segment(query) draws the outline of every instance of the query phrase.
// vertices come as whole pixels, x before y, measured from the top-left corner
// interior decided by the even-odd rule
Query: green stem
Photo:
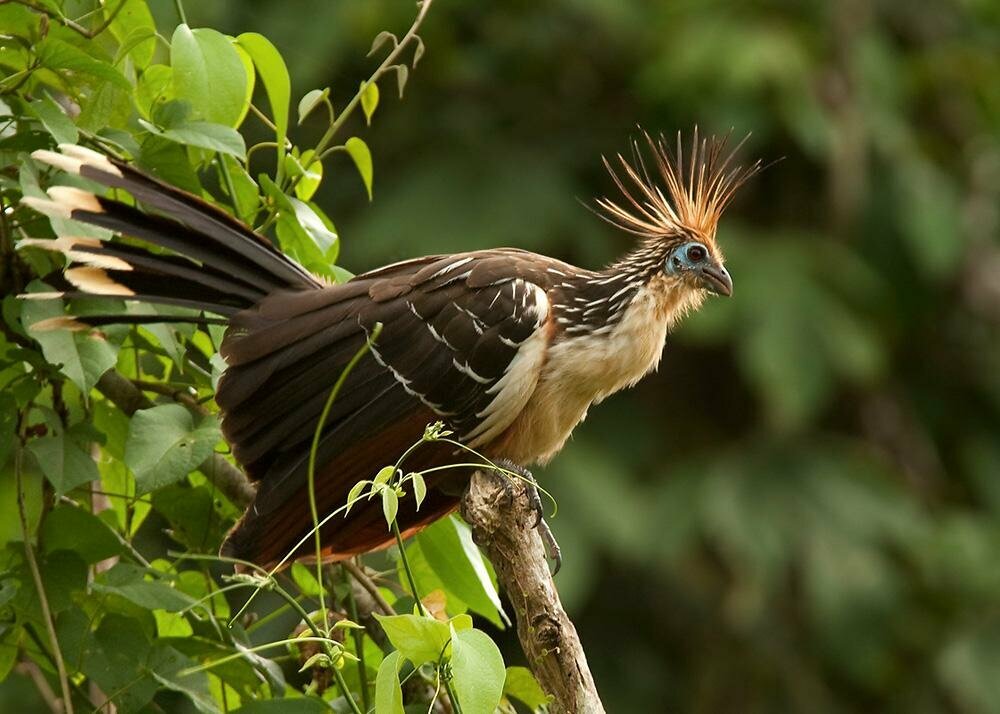
[[[307,478],[308,476],[308,494],[313,527],[316,562],[316,579],[319,584],[323,584],[322,569],[322,544],[318,510],[315,492],[315,473],[316,459],[320,441],[325,423],[334,402],[346,379],[356,365],[365,354],[381,332],[382,327],[381,323],[377,323],[362,348],[358,350],[342,371],[330,393],[319,418],[314,434],[309,456]],[[321,585],[319,591],[319,599],[320,609],[324,617],[324,628],[326,628],[326,611],[324,589]]]
[[[223,156],[217,156],[217,165],[223,180],[236,216],[238,219],[243,220],[237,198],[234,184],[227,164]]]
[[[179,17],[181,23],[187,25],[188,23],[187,19],[186,14],[183,7],[182,0],[174,0],[175,9]]]
[[[408,31],[372,74],[367,81],[361,84],[359,90],[331,124],[315,148],[315,156],[322,155],[346,120],[359,105],[365,86],[376,82],[390,67],[396,63],[401,53],[416,35],[431,5],[434,0],[423,0],[416,18]],[[300,179],[301,175],[294,178],[287,190],[291,191]]]
[[[55,662],[62,694],[63,711],[67,714],[73,714],[73,706],[68,677],[57,636],[51,611],[41,575],[31,542],[31,537],[24,500],[23,477],[23,455],[25,435],[24,430],[27,412],[25,409],[19,416],[18,442],[15,447],[14,462],[15,487],[18,511],[26,557],[39,600],[40,607],[52,650],[52,658]]]
[[[454,714],[462,714],[462,710],[457,696],[452,685],[450,678],[443,678],[446,690],[451,703]]]
[[[370,706],[368,687],[368,681],[363,644],[364,632],[351,628],[352,636],[355,646],[356,653],[359,660],[357,664],[361,691],[363,709],[367,712]],[[348,611],[352,621],[357,623],[359,618],[357,603],[353,593],[353,589],[349,573],[346,569],[342,568],[340,570],[347,588],[347,597]]]
[[[411,569],[409,565],[400,531],[396,519],[393,519],[392,526],[393,533],[399,550],[400,556],[411,592],[420,609],[421,613],[428,614],[425,609],[420,598]]]
[[[334,665],[331,668],[338,686],[343,695],[348,702],[354,714],[364,714],[358,704],[350,693],[347,685],[339,668]]]

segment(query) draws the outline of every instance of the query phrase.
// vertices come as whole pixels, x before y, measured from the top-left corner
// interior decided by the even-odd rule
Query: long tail
[[[55,186],[48,189],[48,198],[24,197],[21,202],[47,215],[96,225],[170,251],[166,253],[138,246],[87,238],[27,239],[23,244],[61,251],[76,265],[47,280],[65,297],[102,296],[185,307],[227,317],[249,307],[276,290],[320,288],[321,283],[304,268],[280,252],[268,240],[228,214],[196,196],[140,172],[118,160],[77,145],[60,144],[61,153],[41,149],[32,153],[35,159],[110,188],[123,189],[134,197],[136,206],[68,186]],[[162,322],[163,316],[131,316],[95,318],[100,321]],[[26,298],[52,297],[52,293],[31,293]],[[94,318],[78,318],[85,324],[92,324]]]

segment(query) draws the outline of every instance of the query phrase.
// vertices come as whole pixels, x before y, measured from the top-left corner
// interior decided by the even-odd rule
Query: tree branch
[[[525,485],[519,481],[510,482],[493,472],[477,471],[473,476],[462,500],[462,515],[472,528],[474,540],[484,548],[515,611],[518,635],[530,668],[544,691],[553,698],[548,710],[553,714],[601,714],[605,711],[596,689],[582,646],[574,626],[562,606],[551,574],[541,538],[532,526],[535,517],[525,493]]]
[[[198,467],[230,501],[241,508],[246,508],[254,498],[255,489],[243,472],[234,466],[219,454],[213,454]],[[109,370],[99,380],[96,387],[100,392],[130,417],[137,410],[155,406],[128,378],[114,370]]]

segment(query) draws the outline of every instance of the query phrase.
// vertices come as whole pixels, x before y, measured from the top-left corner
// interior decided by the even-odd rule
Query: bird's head
[[[616,226],[641,238],[642,244],[622,261],[623,268],[631,263],[674,290],[678,289],[699,296],[710,293],[729,297],[733,291],[732,279],[724,264],[724,258],[716,239],[717,225],[723,211],[739,187],[762,168],[760,160],[748,166],[733,165],[733,158],[746,139],[727,152],[728,137],[700,139],[696,128],[689,153],[685,158],[678,132],[675,149],[669,146],[663,135],[655,139],[646,133],[642,133],[655,165],[655,171],[648,170],[639,141],[632,141],[632,162],[619,153],[617,160],[621,170],[605,157],[604,162],[625,200],[622,204],[606,197],[596,200],[603,218]]]

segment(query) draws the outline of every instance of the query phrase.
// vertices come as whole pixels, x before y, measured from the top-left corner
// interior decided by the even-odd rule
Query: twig
[[[38,690],[41,697],[52,712],[59,714],[63,711],[62,704],[37,664],[30,661],[21,661],[15,667],[15,671],[30,678],[33,682]]]
[[[15,447],[14,462],[16,497],[26,557],[38,597],[44,623],[49,637],[53,660],[56,666],[62,694],[62,704],[59,710],[68,714],[73,714],[73,707],[68,677],[40,571],[32,545],[24,501],[22,464],[24,447],[24,430],[27,411],[21,413],[18,426],[19,442]]]
[[[372,580],[363,570],[363,569],[350,560],[344,560],[340,564],[354,579],[372,598],[384,615],[395,615],[396,613],[394,609],[383,597],[378,587]]]
[[[136,387],[141,390],[146,392],[150,392],[170,397],[176,401],[188,407],[194,411],[202,415],[208,415],[210,412],[194,397],[183,389],[178,389],[171,385],[163,383],[153,382],[137,379],[128,380]]]
[[[252,501],[255,491],[254,487],[242,472],[218,454],[213,454],[198,467],[210,477],[214,485],[235,505],[245,509]],[[154,405],[130,380],[115,370],[109,370],[99,380],[96,386],[100,392],[117,406],[129,417],[140,409],[148,408]]]
[[[548,710],[552,714],[603,714],[604,710],[576,630],[563,608],[550,572],[543,543],[537,531],[532,526],[535,516],[527,498],[525,484],[519,481],[509,482],[493,471],[475,471],[462,501],[462,515],[471,527],[475,542],[484,548],[515,611],[518,636],[530,667],[544,691],[553,698]]]
[[[92,29],[87,29],[75,21],[29,0],[0,0],[0,5],[10,2],[22,5],[34,11],[45,15],[55,20],[60,24],[76,32],[87,39],[93,39],[107,29],[125,5],[128,0],[121,0],[115,8],[100,25]]]

